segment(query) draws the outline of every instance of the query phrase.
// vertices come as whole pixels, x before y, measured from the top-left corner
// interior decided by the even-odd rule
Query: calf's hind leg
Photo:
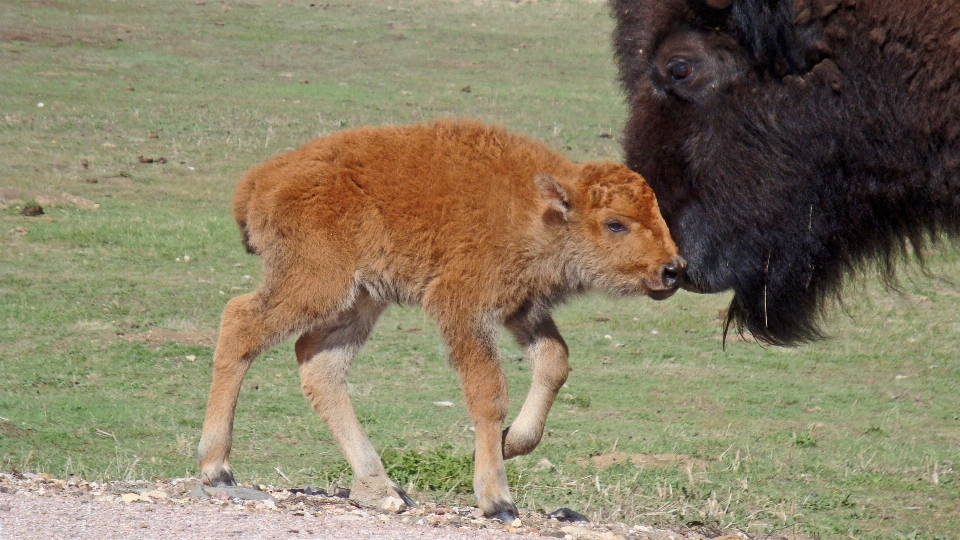
[[[265,349],[287,338],[294,330],[297,322],[294,314],[277,309],[268,311],[267,304],[260,291],[236,297],[229,301],[224,310],[218,342],[214,357],[214,371],[199,448],[199,461],[203,482],[209,485],[236,485],[228,461],[232,443],[232,433],[235,411],[242,382],[249,367],[257,356]]]
[[[349,300],[352,294],[352,272],[338,272],[335,268],[324,271],[326,278],[323,283],[299,280],[280,272],[273,273],[291,279],[276,279],[262,285],[258,291],[236,297],[228,302],[224,310],[218,342],[214,357],[214,373],[199,448],[199,460],[203,482],[209,485],[235,485],[234,478],[228,462],[232,444],[232,432],[236,405],[243,379],[250,365],[261,352],[286,339],[297,330],[328,316]]]
[[[353,359],[368,337],[375,323],[385,306],[362,293],[352,308],[340,314],[334,319],[300,337],[295,346],[304,394],[328,428],[352,469],[355,479],[351,489],[351,498],[364,504],[379,507],[385,498],[391,496],[402,498],[410,507],[415,504],[400,487],[389,479],[380,459],[357,419],[347,392],[347,375]]]
[[[513,334],[523,349],[532,366],[532,383],[521,410],[516,419],[505,431],[503,437],[503,451],[504,459],[527,454],[533,451],[541,440],[547,416],[559,390],[565,382],[570,370],[568,360],[568,349],[551,317],[547,313],[539,314],[527,310],[513,317],[506,322],[506,326]]]

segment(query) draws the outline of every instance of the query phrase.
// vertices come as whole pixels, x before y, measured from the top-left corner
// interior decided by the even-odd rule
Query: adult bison
[[[727,321],[769,343],[789,344],[818,338],[820,317],[827,300],[839,294],[844,276],[873,263],[889,278],[897,260],[941,235],[960,231],[960,0],[611,0],[616,20],[615,45],[622,84],[629,97],[630,115],[625,132],[626,161],[654,187],[663,214],[688,265],[688,288],[701,292],[735,291]]]
[[[548,412],[569,371],[566,346],[550,315],[551,305],[592,287],[617,295],[644,294],[661,299],[675,292],[684,264],[658,210],[654,194],[640,176],[618,163],[575,164],[537,142],[473,121],[439,121],[429,125],[357,129],[322,138],[253,169],[238,185],[233,209],[247,249],[258,254],[264,267],[263,282],[255,292],[234,298],[225,307],[214,362],[214,375],[198,454],[204,483],[233,484],[229,460],[234,413],[241,384],[249,365],[263,350],[295,334],[301,334],[295,347],[304,393],[330,430],[354,472],[353,497],[376,505],[388,497],[407,497],[388,477],[379,457],[358,422],[347,393],[347,372],[382,311],[393,302],[421,304],[436,321],[450,351],[451,362],[462,377],[466,405],[476,430],[474,487],[483,513],[511,522],[518,515],[507,485],[503,459],[531,452],[541,439]],[[507,383],[498,359],[496,335],[501,324],[511,332],[532,362],[533,382],[518,417],[507,430],[502,429],[507,411]]]

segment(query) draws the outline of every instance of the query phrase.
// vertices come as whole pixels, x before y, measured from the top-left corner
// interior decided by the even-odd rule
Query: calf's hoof
[[[227,470],[221,470],[210,474],[204,473],[202,476],[202,482],[207,485],[214,487],[233,487],[237,485],[231,472]]]
[[[498,520],[506,524],[512,524],[515,520],[519,519],[519,513],[515,505],[511,502],[501,501],[497,501],[492,504],[490,509],[483,512],[486,518]]]
[[[367,477],[356,478],[351,486],[350,493],[350,498],[364,506],[380,508],[388,497],[399,497],[407,506],[412,507],[417,504],[406,494],[404,490],[384,476],[377,475],[365,476]]]

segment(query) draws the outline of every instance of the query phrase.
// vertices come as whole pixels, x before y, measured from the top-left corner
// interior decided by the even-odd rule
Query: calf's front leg
[[[478,505],[485,515],[509,523],[520,517],[510,494],[505,471],[502,450],[502,428],[508,405],[507,383],[496,354],[495,332],[477,331],[468,328],[461,332],[444,331],[451,349],[452,362],[461,376],[466,406],[476,429],[474,490],[478,500]]]
[[[540,442],[544,430],[546,419],[559,390],[565,382],[570,370],[568,359],[568,349],[549,313],[538,314],[529,311],[521,313],[507,321],[506,326],[514,335],[532,365],[532,383],[521,410],[516,419],[503,434],[503,458],[507,459],[532,452]]]

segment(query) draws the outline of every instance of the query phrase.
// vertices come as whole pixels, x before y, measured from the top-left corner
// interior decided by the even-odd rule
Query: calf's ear
[[[566,219],[570,211],[570,204],[568,195],[565,189],[553,178],[546,174],[537,174],[534,179],[535,183],[544,199],[550,206],[553,209],[560,213]]]

